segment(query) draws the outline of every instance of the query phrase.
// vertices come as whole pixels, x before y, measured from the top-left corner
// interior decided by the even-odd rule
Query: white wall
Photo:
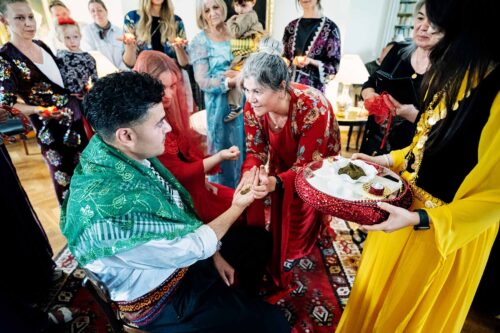
[[[360,55],[364,62],[371,61],[377,57],[384,42],[384,32],[387,20],[386,16],[391,3],[396,0],[322,0],[324,14],[337,24],[341,33],[342,53],[355,53]],[[292,20],[300,16],[303,12],[295,5],[297,0],[274,0],[274,6],[271,31],[274,38],[281,39],[286,25]],[[172,0],[175,8],[175,13],[183,19],[188,39],[192,39],[199,31],[196,25],[195,0]],[[139,0],[104,0],[108,7],[110,20],[115,24],[122,27],[124,14],[130,10],[138,8]],[[73,18],[79,21],[92,22],[87,9],[87,0],[65,0],[72,13]]]
[[[123,27],[123,21],[124,15],[129,7],[124,5],[132,4],[132,9],[138,8],[135,3],[139,1],[127,1],[123,0],[119,1],[115,0],[104,0],[105,5],[108,9],[108,17],[111,22],[119,27]],[[82,22],[91,23],[92,21],[90,14],[88,10],[88,0],[62,0],[70,10],[72,18],[77,21]]]

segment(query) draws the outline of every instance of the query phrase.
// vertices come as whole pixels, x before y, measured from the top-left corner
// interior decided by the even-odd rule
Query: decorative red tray
[[[389,177],[401,181],[401,187],[398,193],[394,197],[390,198],[350,200],[334,196],[316,188],[310,182],[311,178],[317,176],[315,172],[323,167],[324,161],[336,161],[337,159],[331,157],[325,160],[312,162],[298,172],[295,182],[296,189],[300,197],[307,203],[321,212],[343,219],[361,224],[368,225],[376,224],[385,221],[388,217],[389,213],[381,209],[377,206],[377,202],[386,202],[393,205],[405,208],[409,208],[412,202],[412,194],[408,183],[398,175],[389,169],[379,165],[367,162],[366,163],[375,167],[377,171],[377,175],[389,175]],[[346,186],[351,186],[347,183]]]

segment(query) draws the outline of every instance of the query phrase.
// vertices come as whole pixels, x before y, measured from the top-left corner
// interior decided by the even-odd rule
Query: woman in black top
[[[370,155],[381,155],[393,150],[404,148],[410,144],[415,130],[415,122],[419,113],[419,107],[418,102],[423,74],[427,71],[429,64],[429,54],[431,50],[442,37],[442,33],[428,33],[430,23],[427,18],[424,1],[419,1],[415,8],[415,19],[413,33],[413,41],[411,45],[398,43],[392,48],[384,59],[379,69],[373,74],[369,78],[362,87],[362,96],[365,101],[375,97],[385,91],[384,80],[393,79],[402,79],[400,83],[393,81],[393,85],[403,86],[411,81],[414,91],[410,88],[406,91],[396,90],[390,93],[389,99],[392,105],[393,116],[385,143],[383,139],[386,134],[388,121],[379,126],[375,121],[374,116],[369,116],[360,152]],[[402,82],[405,78],[409,82]]]
[[[284,51],[283,55],[289,64],[292,64],[294,69],[292,81],[300,83],[314,87],[324,92],[326,83],[338,72],[341,54],[340,49],[340,33],[336,24],[331,20],[322,14],[321,0],[314,0],[310,1],[302,0],[297,0],[304,12],[303,16],[290,22],[285,28],[283,39]]]

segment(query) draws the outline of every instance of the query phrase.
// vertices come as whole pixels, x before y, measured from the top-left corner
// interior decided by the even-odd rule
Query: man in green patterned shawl
[[[84,100],[84,114],[96,133],[83,153],[71,181],[70,190],[62,207],[61,228],[68,241],[69,248],[80,264],[97,275],[108,288],[122,315],[130,324],[152,332],[290,332],[290,327],[278,309],[250,294],[262,274],[271,251],[270,238],[265,230],[246,227],[230,227],[258,194],[259,171],[253,170],[252,176],[238,185],[230,208],[212,222],[204,225],[198,219],[189,194],[171,174],[155,157],[163,153],[165,136],[170,130],[162,104],[164,86],[148,75],[132,72],[114,73],[99,80]]]

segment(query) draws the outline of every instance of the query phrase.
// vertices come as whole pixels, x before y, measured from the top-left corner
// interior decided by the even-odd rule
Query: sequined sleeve
[[[12,72],[12,67],[8,61],[4,57],[0,55],[0,107],[12,107],[16,103],[17,99],[16,93],[17,89],[16,79]]]

